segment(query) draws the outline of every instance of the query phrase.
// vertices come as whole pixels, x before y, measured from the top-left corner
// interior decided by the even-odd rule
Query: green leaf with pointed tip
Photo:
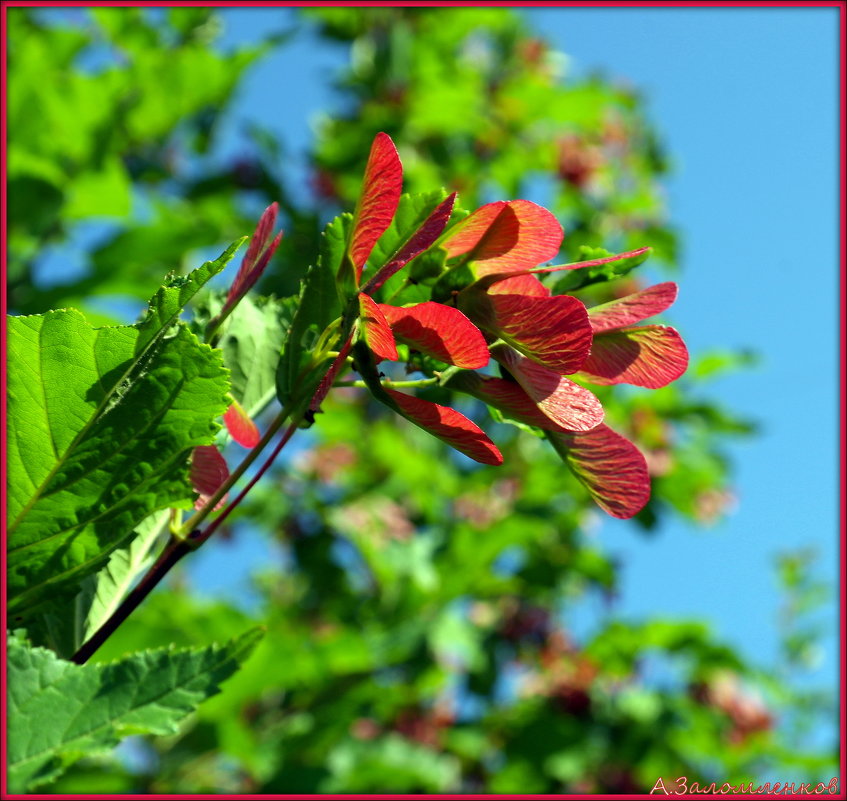
[[[219,426],[214,420],[227,408],[228,379],[219,353],[200,343],[178,318],[183,306],[231,257],[232,250],[181,279],[173,278],[152,298],[147,316],[137,325],[93,328],[77,310],[62,310],[26,317],[8,318],[9,388],[8,447],[8,597],[10,614],[19,621],[38,611],[39,604],[75,593],[82,579],[104,566],[110,553],[128,540],[134,527],[152,512],[172,506],[190,507],[194,495],[188,480],[187,456],[193,446],[211,443]]]
[[[322,234],[319,256],[316,264],[310,267],[302,283],[298,304],[276,373],[277,395],[284,406],[296,395],[301,399],[312,396],[306,386],[316,385],[321,377],[313,372],[305,374],[311,350],[320,335],[330,323],[341,316],[341,305],[336,287],[336,275],[346,252],[346,245],[353,219],[351,214],[345,213],[334,219]]]
[[[170,734],[177,731],[179,723],[206,698],[218,692],[220,683],[234,673],[250,654],[263,635],[258,627],[224,645],[214,645],[201,649],[172,650],[166,649],[137,653],[117,662],[79,666],[59,659],[48,649],[33,648],[12,637],[8,643],[8,790],[13,793],[21,793],[55,779],[72,763],[83,757],[110,749],[130,734]]]
[[[192,300],[208,281],[223,270],[231,260],[237,251],[250,238],[245,236],[231,244],[218,259],[206,263],[186,275],[168,274],[165,283],[150,300],[146,316],[135,327],[140,331],[135,347],[136,354],[146,347],[152,340],[161,335],[172,325],[177,322],[183,309]]]

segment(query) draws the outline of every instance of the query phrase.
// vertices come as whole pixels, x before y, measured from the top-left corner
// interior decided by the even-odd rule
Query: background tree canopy
[[[481,792],[486,793],[641,792],[682,775],[699,782],[827,781],[837,773],[837,744],[817,737],[835,720],[835,696],[797,681],[820,634],[810,618],[828,593],[815,576],[809,551],[783,555],[777,571],[786,598],[780,663],[752,663],[701,622],[676,616],[672,597],[662,618],[634,619],[614,604],[622,567],[591,535],[600,520],[588,494],[543,442],[503,420],[488,421],[506,460],[500,468],[474,467],[358,394],[335,391],[313,425],[218,536],[263,562],[247,591],[211,599],[192,590],[204,577],[189,566],[154,593],[94,657],[99,665],[139,649],[224,642],[261,623],[267,634],[241,669],[176,732],[132,738],[120,750],[74,763],[48,790],[63,793]],[[273,332],[283,325],[273,298],[292,297],[318,252],[325,223],[355,205],[371,141],[380,130],[392,135],[404,163],[406,191],[457,190],[466,209],[497,199],[531,198],[555,212],[567,232],[562,260],[576,261],[585,246],[616,251],[652,245],[651,265],[678,280],[678,233],[669,222],[661,184],[669,163],[638,92],[600,77],[573,79],[544,37],[509,9],[301,9],[287,30],[234,50],[220,47],[221,18],[211,9],[85,9],[66,16],[9,9],[8,275],[10,312],[23,315],[74,306],[95,326],[134,317],[168,271],[186,272],[253,229],[263,207],[279,202],[285,235],[254,300],[255,330]],[[642,448],[652,475],[653,498],[630,526],[632,539],[647,536],[666,518],[709,524],[726,513],[733,487],[726,442],[753,434],[754,424],[722,405],[706,385],[715,376],[750,364],[744,353],[695,353],[687,376],[653,393],[603,386],[598,392],[610,421]],[[277,135],[257,124],[246,129],[238,158],[221,157],[214,145],[248,69],[279,48],[294,47],[306,34],[349,54],[349,64],[334,78],[337,100],[316,129],[308,157],[308,186]],[[555,276],[550,285],[600,304],[642,287],[637,274],[616,274],[606,267]],[[597,608],[587,635],[574,610]],[[194,309],[201,321],[215,300],[211,292]],[[267,102],[284,104],[287,74]]]

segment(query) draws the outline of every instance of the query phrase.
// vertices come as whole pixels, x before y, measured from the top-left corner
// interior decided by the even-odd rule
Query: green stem
[[[381,383],[390,388],[411,388],[431,386],[438,383],[439,378],[426,378],[428,379],[394,381],[387,379]],[[367,388],[367,383],[358,379],[353,381],[339,381],[335,382],[334,387],[344,387]]]
[[[337,334],[343,319],[338,317],[337,319],[328,324],[319,337],[313,349],[314,353],[324,356],[329,355],[324,352],[333,336]]]
[[[463,369],[455,365],[452,365],[437,375],[437,382],[440,386],[444,386],[451,377]]]

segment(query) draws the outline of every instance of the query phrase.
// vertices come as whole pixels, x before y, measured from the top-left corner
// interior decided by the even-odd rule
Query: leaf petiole
[[[390,388],[413,388],[431,386],[439,382],[439,378],[429,378],[425,379],[392,381],[387,379],[380,383],[384,386]],[[358,380],[352,381],[341,381],[335,382],[334,387],[344,387],[369,388],[365,381]]]

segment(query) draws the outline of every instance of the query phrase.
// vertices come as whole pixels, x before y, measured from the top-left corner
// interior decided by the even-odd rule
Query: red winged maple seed
[[[543,414],[558,426],[552,430],[561,429],[582,432],[591,430],[603,421],[604,413],[601,403],[593,393],[554,371],[548,369],[504,346],[492,347],[492,355],[505,367]]]
[[[367,295],[359,293],[361,337],[376,358],[377,363],[382,360],[396,360],[400,358],[395,345],[397,339],[421,353],[465,369],[474,369],[486,366],[489,360],[488,347],[482,334],[465,315],[456,309],[432,301],[405,307],[395,307],[377,303]]]
[[[476,277],[504,273],[519,272],[535,266],[556,256],[565,235],[556,217],[546,209],[526,199],[491,203],[481,207],[451,229],[438,244],[446,251],[448,259],[464,256]]]
[[[656,334],[657,325],[631,329],[630,324],[665,309],[674,299],[665,285],[588,312],[580,301],[569,296],[554,296],[533,274],[594,266],[642,255],[648,248],[579,263],[542,267],[536,266],[558,255],[564,234],[552,213],[526,200],[502,201],[483,206],[438,239],[450,218],[455,194],[443,201],[359,293],[360,372],[367,362],[373,394],[407,419],[474,459],[487,464],[502,464],[500,453],[480,428],[455,410],[380,385],[375,362],[398,359],[397,340],[425,354],[471,371],[488,363],[488,346],[478,327],[506,343],[491,350],[515,381],[467,372],[452,376],[446,385],[467,392],[523,421],[546,430],[556,448],[602,508],[615,517],[631,517],[646,504],[650,489],[645,460],[633,444],[603,424],[603,410],[595,395],[563,376],[583,369],[587,376],[610,384],[610,374],[645,380],[645,369],[657,382],[661,369],[655,353],[630,361],[621,370],[623,343],[661,343],[666,354],[677,358],[670,372],[677,370],[680,352],[666,333]],[[373,143],[347,249],[357,284],[375,243],[391,224],[398,205],[402,182],[402,168],[396,149],[387,134],[379,134]],[[476,280],[457,296],[458,309],[431,302],[404,307],[377,304],[370,296],[398,271],[433,244],[445,250],[447,259],[464,258]],[[332,376],[321,394],[321,400],[344,362],[336,359],[330,371]],[[594,338],[607,339],[592,351]]]
[[[670,307],[677,300],[678,288],[675,282],[664,282],[600,305],[589,308],[589,317],[595,333],[628,326],[658,314]]]
[[[336,378],[345,365],[347,357],[350,352],[353,341],[352,333],[348,338],[329,368],[326,374],[321,381],[308,407],[312,413],[320,411],[321,405],[332,387]]]
[[[406,307],[397,307],[386,305],[378,305],[395,338],[416,350],[444,362],[466,369],[476,369],[486,366],[489,361],[488,347],[482,334],[476,326],[458,309],[430,301]]]
[[[204,506],[230,476],[226,462],[215,445],[207,446],[196,446],[192,451],[190,471],[190,478],[193,488],[200,495],[195,503],[195,509],[199,509]],[[227,500],[226,494],[215,506],[215,510],[221,508]]]
[[[600,507],[614,517],[629,518],[638,513],[650,497],[650,483],[646,460],[634,444],[602,423],[581,432],[568,429],[574,424],[572,419],[566,420],[567,428],[543,412],[543,405],[537,403],[517,382],[468,372],[451,377],[446,385],[465,392],[506,413],[520,422],[546,430],[554,446]]]
[[[366,167],[362,191],[354,213],[354,218],[347,253],[354,267],[357,286],[368,258],[377,241],[390,225],[398,205],[402,186],[402,166],[394,143],[386,133],[378,133],[373,142]]]
[[[598,266],[624,260],[631,260],[639,257],[651,251],[651,247],[645,247],[592,260],[555,265],[522,269],[511,269],[507,271],[492,272],[483,276],[476,282],[476,286],[481,289],[489,289],[500,282],[513,280],[516,275],[533,275]]]
[[[381,308],[369,295],[359,293],[360,314],[359,318],[361,335],[370,350],[377,358],[377,362],[384,360],[395,361],[399,359],[394,336]]]
[[[454,193],[441,202],[421,225],[359,293],[359,336],[377,362],[399,359],[395,337],[418,351],[455,365],[471,369],[488,364],[488,349],[482,334],[459,310],[431,302],[400,308],[377,304],[370,295],[414,258],[435,243],[449,220],[456,197]],[[398,205],[402,184],[402,167],[394,144],[386,134],[380,132],[374,140],[366,169],[362,193],[356,209],[346,253],[354,269],[357,286],[374,245],[391,223]],[[496,447],[476,425],[456,411],[422,399],[383,387],[377,397],[411,421],[475,460],[488,464],[502,464],[502,457]],[[337,358],[330,371],[341,369]],[[328,384],[320,398],[328,391]]]
[[[449,256],[467,255],[478,280],[459,295],[459,306],[485,331],[502,339],[533,360],[563,375],[580,371],[586,379],[599,384],[631,383],[648,388],[659,388],[678,378],[687,369],[688,355],[682,339],[674,329],[664,326],[628,327],[632,323],[660,313],[674,301],[677,285],[666,283],[597,308],[588,319],[589,332],[579,326],[574,312],[568,313],[568,304],[580,303],[569,296],[553,296],[532,274],[589,267],[642,256],[649,247],[584,262],[533,268],[531,263],[552,249],[554,224],[527,206],[514,207],[519,201],[508,204],[490,204],[452,229],[444,239]]]
[[[503,463],[503,457],[494,444],[478,426],[456,410],[410,395],[392,389],[384,388],[388,395],[405,417],[417,425],[477,462],[497,466]]]
[[[517,274],[510,277],[500,280],[488,287],[487,292],[490,295],[500,294],[513,295],[521,295],[531,297],[551,297],[551,290],[532,274]]]
[[[590,352],[592,331],[587,312],[581,301],[568,295],[550,296],[511,294],[490,294],[472,286],[458,295],[459,308],[478,326],[496,338],[501,338],[530,359],[560,374],[569,374],[578,371]]]
[[[278,214],[278,204],[273,202],[263,213],[252,237],[245,256],[228,293],[223,310],[221,314],[226,314],[254,286],[266,267],[282,239],[282,232],[269,242]]]
[[[666,282],[589,310],[589,318],[594,334],[591,352],[579,370],[585,379],[597,384],[610,384],[627,383],[653,389],[662,387],[677,379],[687,370],[689,352],[676,329],[660,325],[635,326],[631,325],[660,313],[670,306],[677,297],[677,285],[672,282]]]
[[[624,519],[632,517],[640,511],[648,501],[650,493],[650,482],[645,459],[634,444],[602,423],[590,431],[583,433],[552,433],[548,435],[556,448],[564,457],[574,474],[585,485],[595,502],[611,516]]]
[[[362,292],[359,296],[361,337],[376,362],[386,359],[397,360],[395,335],[421,352],[444,361],[474,368],[488,363],[488,350],[482,334],[458,310],[431,302],[401,309],[378,304]],[[450,408],[382,386],[385,396],[378,398],[412,422],[471,458],[485,464],[498,465],[502,463],[500,452],[482,430],[462,414]]]
[[[396,253],[363,288],[363,292],[371,295],[385,284],[384,283],[413,259],[434,244],[442,232],[450,218],[456,197],[455,191],[438,205],[417,230]]]
[[[223,416],[223,420],[232,438],[239,444],[247,448],[254,448],[262,438],[256,425],[243,408],[237,401],[233,401]]]
[[[462,391],[507,414],[522,423],[549,431],[572,433],[575,426],[586,427],[587,423],[581,425],[578,408],[566,407],[568,411],[567,415],[548,416],[537,402],[515,381],[479,373],[463,372],[451,377],[447,382],[447,386]],[[599,420],[602,420],[602,407],[599,411]],[[568,381],[554,374],[557,380]],[[573,387],[579,386],[572,382],[568,382]],[[566,400],[560,396],[560,402]]]

